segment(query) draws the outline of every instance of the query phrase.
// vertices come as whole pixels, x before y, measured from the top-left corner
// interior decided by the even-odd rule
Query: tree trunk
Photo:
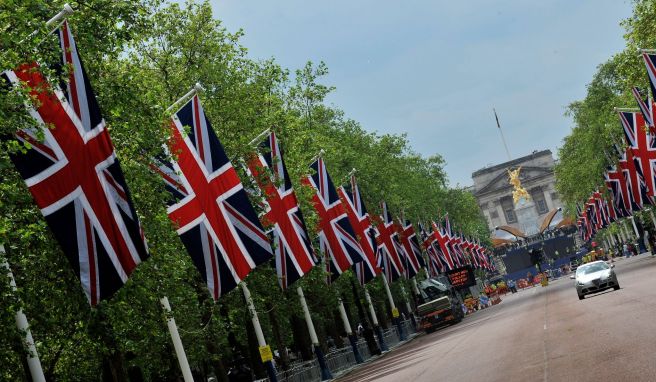
[[[228,378],[227,371],[223,363],[221,358],[219,358],[220,353],[219,349],[214,342],[213,342],[208,338],[206,345],[207,350],[210,355],[210,363],[212,367],[217,378],[217,382],[228,382]]]
[[[312,345],[310,340],[309,335],[305,321],[302,318],[295,314],[291,314],[290,320],[295,350],[301,353],[301,358],[305,361],[313,359]]]
[[[275,344],[280,356],[279,361],[279,365],[282,370],[287,370],[289,367],[289,358],[287,352],[287,348],[282,338],[279,321],[278,320],[275,306],[269,301],[267,301],[266,306],[271,324]]]
[[[358,290],[358,286],[353,278],[351,279],[351,283],[354,299],[358,312],[359,320],[363,327],[363,335],[367,343],[370,354],[375,355],[381,354],[380,349],[376,341],[374,336],[373,325],[369,321],[366,314],[361,300],[359,294]],[[357,326],[355,330],[357,331]]]
[[[343,323],[338,328],[337,323],[342,323],[341,315],[337,309],[333,309],[332,312],[333,316],[333,320],[328,320],[326,323],[326,332],[333,338],[335,346],[338,348],[344,348],[344,342],[341,334],[343,331]]]
[[[93,316],[89,329],[92,334],[92,337],[96,337],[106,348],[107,352],[103,353],[102,366],[102,382],[128,382],[127,375],[124,365],[123,355],[118,347],[114,336],[113,329],[104,310],[102,304],[95,308],[96,312]]]

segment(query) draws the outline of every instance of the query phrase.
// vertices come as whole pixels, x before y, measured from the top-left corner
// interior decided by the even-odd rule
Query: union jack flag
[[[271,258],[272,250],[267,237],[250,202],[236,171],[228,158],[201,105],[198,95],[194,96],[171,117],[169,146],[167,150],[175,155],[176,161],[160,159],[156,170],[164,179],[166,188],[171,194],[167,212],[189,254],[215,300],[236,287],[256,265],[262,264]]]
[[[631,204],[628,186],[624,174],[614,166],[609,166],[605,174],[605,183],[612,196],[613,200],[612,204],[613,208],[620,217],[628,216],[631,209]]]
[[[313,175],[307,177],[303,183],[312,187],[316,191],[312,197],[313,205],[319,216],[319,240],[322,252],[331,260],[325,264],[329,267],[329,272],[334,275],[339,275],[355,264],[363,261],[365,256],[347,216],[346,210],[339,197],[325,166],[323,158],[319,157],[309,166],[313,171]]]
[[[628,112],[620,111],[619,114],[629,149],[633,154],[645,180],[648,196],[652,196],[656,195],[654,191],[656,172],[656,143],[653,135],[648,132],[645,128],[645,122],[641,114],[636,112]]]
[[[439,226],[434,222],[432,222],[433,233],[436,237],[437,243],[439,247],[440,251],[442,255],[443,262],[448,270],[454,269],[458,266],[455,260],[449,247],[450,238],[446,232]]]
[[[64,22],[58,30],[62,54],[62,68],[68,69],[68,80],[63,91],[50,86],[36,63],[22,65],[16,70],[3,72],[3,78],[17,87],[25,87],[36,102],[28,109],[33,118],[42,126],[38,129],[27,129],[16,132],[17,139],[30,146],[25,153],[12,155],[11,159],[26,183],[37,204],[81,282],[91,306],[110,297],[123,285],[139,263],[149,256],[147,248],[125,179],[94,93],[85,71],[68,23]]]
[[[400,220],[401,223],[399,227],[399,237],[404,250],[403,253],[405,260],[404,264],[406,271],[406,278],[413,278],[425,265],[423,260],[421,248],[417,239],[417,236],[410,221],[402,218]]]
[[[362,199],[359,187],[354,174],[350,179],[349,191],[344,185],[338,189],[340,196],[345,203],[347,215],[357,237],[364,254],[363,261],[355,265],[356,274],[362,286],[376,277],[381,271],[376,264],[376,251],[375,230],[372,225],[365,205]]]
[[[629,148],[623,151],[618,161],[618,166],[625,178],[629,191],[632,211],[638,211],[642,209],[645,201],[649,203],[648,191],[640,166],[636,165],[636,160],[631,149]]]
[[[442,232],[442,236],[446,238],[446,248],[447,248],[451,258],[454,262],[457,267],[462,267],[464,264],[464,260],[460,252],[457,247],[457,239],[452,230],[448,213],[444,216],[444,228]]]
[[[285,289],[299,279],[317,263],[304,220],[283,159],[283,154],[279,146],[279,141],[272,131],[267,138],[259,146],[259,154],[252,157],[248,164],[248,168],[266,197],[266,214],[262,217],[265,224],[273,224],[272,230],[275,247],[276,268],[281,287]]]
[[[440,251],[435,234],[431,233],[429,234],[425,228],[422,223],[419,223],[419,229],[423,247],[425,248],[428,256],[428,272],[431,277],[435,277],[439,274],[445,272],[446,268],[444,264],[440,259]]]
[[[378,245],[378,251],[377,253],[379,266],[384,270],[386,276],[390,282],[395,280],[404,274],[405,270],[403,266],[399,252],[400,244],[397,239],[398,233],[391,215],[388,210],[387,205],[384,201],[381,204],[382,215],[379,218],[376,229],[376,238]]]
[[[645,63],[650,85],[652,96],[656,96],[656,55],[652,52],[643,51],[642,56]]]
[[[645,122],[650,127],[650,131],[654,134],[653,111],[653,102],[648,98],[643,98],[642,94],[640,89],[636,87],[632,87],[632,92],[642,114]]]

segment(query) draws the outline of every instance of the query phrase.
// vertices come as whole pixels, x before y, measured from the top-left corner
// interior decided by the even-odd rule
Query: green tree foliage
[[[566,113],[572,117],[574,124],[571,132],[564,140],[559,152],[559,162],[556,167],[557,187],[570,215],[576,214],[575,205],[587,199],[594,190],[603,188],[603,175],[607,165],[612,164],[617,156],[612,146],[616,143],[624,145],[622,128],[614,107],[637,107],[631,92],[632,87],[637,86],[644,90],[648,89],[648,80],[643,61],[639,54],[639,49],[652,49],[656,47],[656,37],[653,32],[656,28],[656,6],[652,1],[636,0],[632,16],[621,23],[627,29],[624,37],[626,41],[626,48],[599,66],[591,82],[588,86],[585,99],[571,103]]]
[[[175,380],[180,373],[159,303],[161,295],[169,298],[191,366],[197,374],[224,373],[236,351],[248,357],[248,313],[239,289],[213,302],[166,215],[165,204],[167,196],[160,178],[149,169],[150,158],[161,153],[167,138],[167,108],[198,81],[206,90],[200,94],[207,114],[231,158],[241,160],[254,150],[248,142],[268,127],[276,131],[282,141],[286,162],[313,235],[317,220],[309,203],[311,191],[299,184],[315,154],[322,150],[334,182],[340,186],[354,167],[371,213],[376,214],[380,200],[386,200],[394,212],[415,221],[448,212],[456,225],[469,235],[488,236],[486,227],[471,193],[449,188],[440,155],[425,158],[412,150],[405,136],[371,133],[324,99],[334,88],[322,83],[328,69],[324,63],[308,63],[292,73],[272,60],[256,61],[247,57],[247,49],[240,45],[241,31],[230,33],[213,16],[208,2],[190,2],[183,5],[163,3],[159,0],[87,0],[71,2],[76,11],[70,18],[76,41],[109,128],[153,256],[137,268],[128,283],[112,299],[91,310],[76,277],[33,202],[27,188],[10,161],[9,154],[26,149],[13,139],[0,140],[0,241],[7,249],[6,255],[20,290],[13,294],[4,276],[0,286],[0,380],[25,380],[20,338],[12,318],[20,305],[28,317],[48,380],[98,380],[100,374],[124,381],[126,370],[140,370],[146,380]],[[51,62],[56,58],[56,40],[43,24],[63,6],[63,1],[9,0],[0,4],[0,68],[13,68],[26,61]],[[274,330],[281,336],[281,346],[296,348],[290,316],[302,315],[295,290],[282,291],[277,285],[275,270],[267,264],[253,271],[247,278],[267,339],[273,344]],[[327,289],[324,272],[318,266],[298,284],[304,287],[321,337],[343,330],[334,313],[338,297],[344,298],[351,317],[357,317],[351,291],[352,274],[348,272]],[[9,137],[18,129],[35,126],[23,106],[26,94],[3,87],[0,94],[0,136]],[[390,314],[380,280],[369,286],[382,322]],[[398,282],[391,288],[400,306],[405,298]],[[242,172],[242,181],[254,185]]]

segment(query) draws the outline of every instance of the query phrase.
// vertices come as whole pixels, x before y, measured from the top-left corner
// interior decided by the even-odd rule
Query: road
[[[621,289],[617,291],[610,290],[579,301],[571,279],[565,277],[554,281],[547,287],[535,287],[505,296],[500,304],[470,315],[463,322],[428,335],[423,335],[340,378],[338,382],[397,381],[410,382],[465,381],[656,381],[656,257],[641,255],[636,257],[616,261],[616,270]]]

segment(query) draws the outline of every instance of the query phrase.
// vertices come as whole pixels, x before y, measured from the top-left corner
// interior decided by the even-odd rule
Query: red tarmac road
[[[506,295],[502,303],[469,316],[460,324],[446,328],[429,335],[423,335],[393,351],[339,379],[340,382],[392,381],[396,382],[475,381],[656,381],[656,257],[642,255],[629,259],[615,261],[619,284],[623,289],[588,296],[579,302],[572,280],[563,276],[545,288],[537,287]]]

